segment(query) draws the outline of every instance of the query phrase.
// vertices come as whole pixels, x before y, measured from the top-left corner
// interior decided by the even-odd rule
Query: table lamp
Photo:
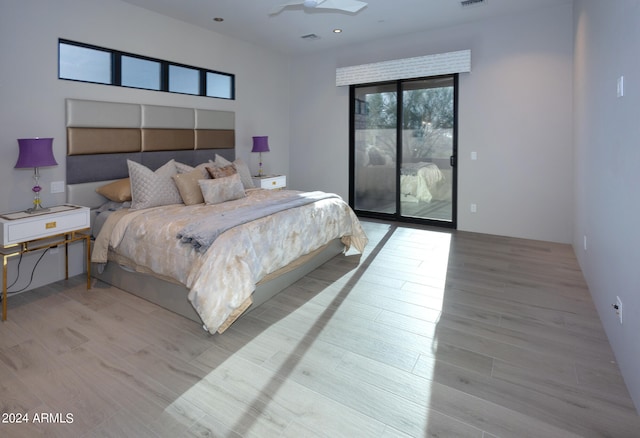
[[[19,156],[15,168],[34,168],[34,178],[35,184],[32,189],[34,193],[33,207],[24,212],[28,213],[48,212],[48,209],[42,207],[40,196],[41,187],[39,185],[39,168],[46,166],[55,166],[58,164],[55,160],[52,148],[53,138],[29,138],[25,139],[18,139],[19,147]]]
[[[262,165],[262,152],[269,152],[268,136],[253,136],[253,147],[251,152],[259,152],[259,172],[257,176],[263,176]]]

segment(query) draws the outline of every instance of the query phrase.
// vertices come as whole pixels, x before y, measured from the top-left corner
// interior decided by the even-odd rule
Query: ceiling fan
[[[277,14],[289,6],[297,6],[302,5],[306,8],[313,9],[330,9],[347,12],[356,13],[366,6],[368,6],[366,2],[355,0],[305,0],[303,1],[295,1],[279,5],[271,11],[270,15],[274,15]]]

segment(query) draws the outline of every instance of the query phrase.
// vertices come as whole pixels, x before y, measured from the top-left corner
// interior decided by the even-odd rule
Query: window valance
[[[466,50],[453,52],[393,60],[361,65],[336,68],[336,86],[340,86],[388,81],[401,79],[416,78],[449,74],[467,72],[471,71],[471,50]]]

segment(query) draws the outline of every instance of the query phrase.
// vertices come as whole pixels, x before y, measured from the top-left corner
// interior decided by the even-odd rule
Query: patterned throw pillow
[[[211,178],[222,178],[230,176],[237,173],[235,167],[231,164],[226,166],[220,167],[205,167]]]
[[[233,175],[221,178],[217,178],[209,180],[200,180],[198,181],[206,204],[217,204],[245,197],[244,187],[238,174],[234,173]]]
[[[233,163],[229,161],[216,153],[215,157],[215,161],[209,160],[210,168],[219,168],[228,166],[233,165],[240,176],[243,185],[245,190],[252,188],[255,188],[251,174],[250,170],[245,162],[239,158],[235,159]]]
[[[182,204],[182,199],[177,187],[172,178],[177,172],[174,159],[172,159],[154,172],[142,164],[129,160],[127,162],[131,184],[132,202],[131,209],[140,209],[173,204]]]

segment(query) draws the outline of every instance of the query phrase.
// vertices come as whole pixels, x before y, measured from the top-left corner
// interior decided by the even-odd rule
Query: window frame
[[[102,47],[60,38],[58,42],[58,78],[64,80],[105,85],[164,92],[229,100],[235,100],[235,75],[210,69],[183,64],[137,54]],[[111,79],[110,83],[79,79],[69,78],[61,76],[61,51],[60,49],[62,45],[67,45],[109,53],[111,58]],[[160,63],[160,74],[159,89],[155,88],[149,88],[126,85],[122,85],[122,56],[153,62]],[[198,72],[198,93],[187,93],[170,90],[169,70],[172,66],[194,70]],[[230,87],[228,96],[219,96],[207,94],[207,76],[210,74],[229,78]]]

